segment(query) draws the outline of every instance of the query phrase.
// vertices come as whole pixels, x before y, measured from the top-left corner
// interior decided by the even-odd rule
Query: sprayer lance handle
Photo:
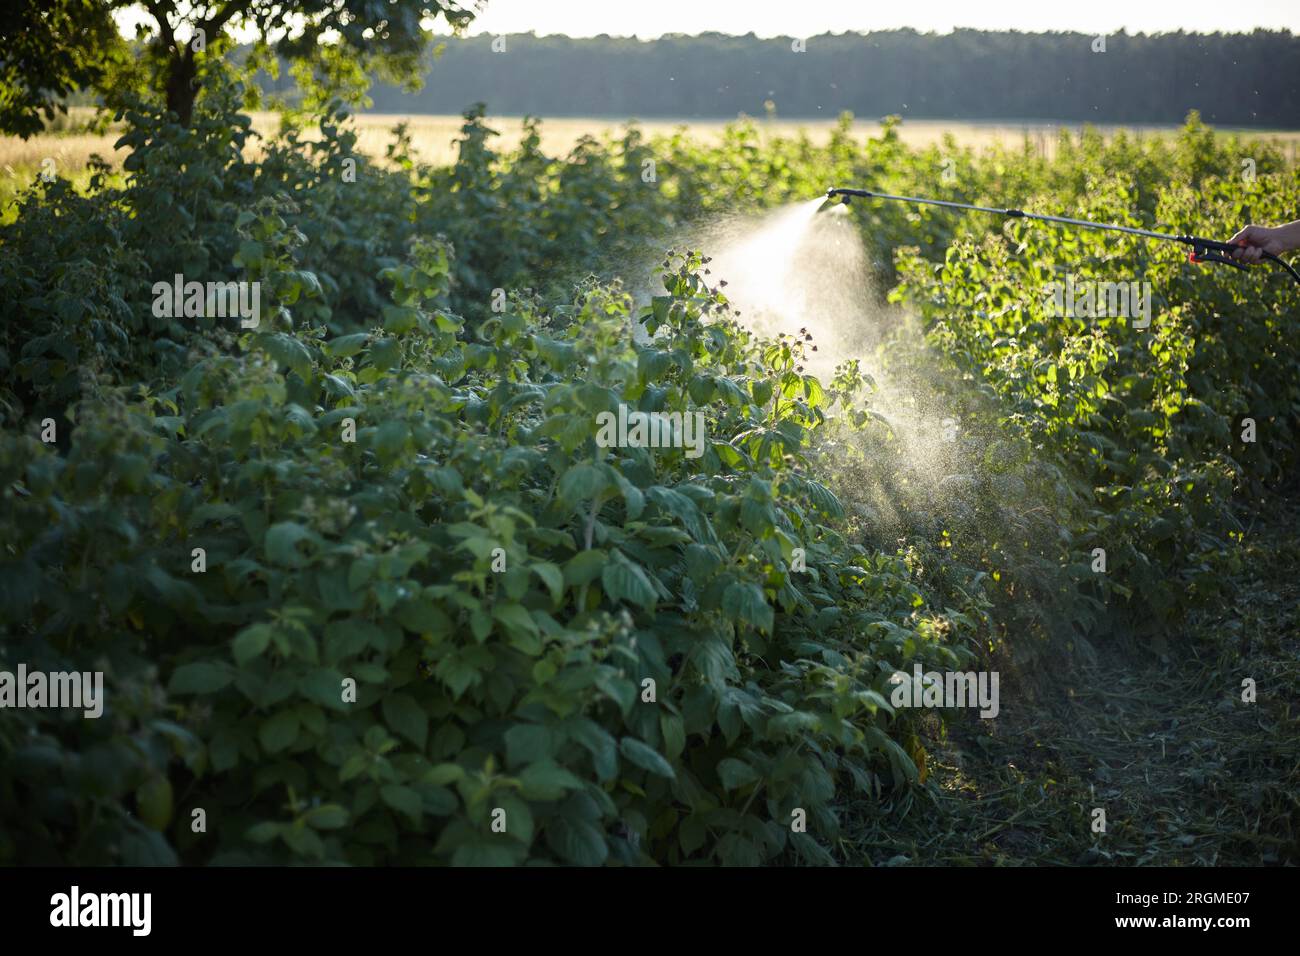
[[[1189,255],[1189,261],[1194,263],[1217,262],[1229,265],[1247,272],[1249,267],[1225,253],[1233,253],[1245,246],[1244,242],[1236,244],[1192,236],[1181,236],[1178,240],[1192,246],[1192,251]],[[1261,259],[1275,263],[1288,272],[1300,284],[1300,277],[1294,268],[1277,256],[1266,251],[1261,251]]]
[[[1234,251],[1237,247],[1230,243],[1191,236],[1181,236],[1178,240],[1192,246],[1192,250],[1187,257],[1189,261],[1196,264],[1215,262],[1228,265],[1243,271],[1248,271],[1246,266],[1225,254]]]

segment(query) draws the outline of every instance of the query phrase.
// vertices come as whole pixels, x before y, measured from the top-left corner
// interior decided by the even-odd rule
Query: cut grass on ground
[[[1300,548],[1292,536],[1300,518],[1300,488],[1261,505],[1242,546],[1243,566],[1216,607],[1193,615],[1184,638],[1159,649],[1099,641],[1096,655],[1078,654],[1067,672],[1039,682],[1034,697],[1017,695],[1015,681],[1002,674],[1002,714],[990,722],[964,711],[946,734],[934,733],[926,742],[930,779],[924,792],[882,809],[857,804],[846,809],[842,861],[848,864],[973,865],[1295,865],[1300,859]],[[1093,808],[1105,809],[1106,833],[1092,833]],[[1256,681],[1257,703],[1242,702],[1244,678]]]

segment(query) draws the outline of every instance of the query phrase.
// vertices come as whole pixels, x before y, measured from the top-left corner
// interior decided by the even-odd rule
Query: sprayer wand
[[[988,207],[951,201],[892,195],[859,189],[833,187],[827,190],[827,199],[842,197],[845,204],[849,203],[851,197],[870,198],[939,206],[990,213],[1010,218],[1022,218],[1092,229],[1126,233],[1152,239],[1176,242],[1190,246],[1189,261],[1194,263],[1219,262],[1246,271],[1246,266],[1224,254],[1242,247],[1231,243],[1188,235],[1176,235],[1129,227],[1058,216],[1028,213],[1018,209]],[[1300,272],[1276,255],[1262,250],[1262,257],[1283,267],[1296,282],[1300,284]]]

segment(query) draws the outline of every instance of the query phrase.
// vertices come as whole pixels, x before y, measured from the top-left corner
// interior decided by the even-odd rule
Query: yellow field
[[[112,148],[120,133],[112,131],[102,136],[76,132],[50,132],[25,141],[12,137],[0,138],[0,172],[10,193],[16,185],[14,177],[28,181],[44,159],[53,158],[58,173],[75,179],[94,153],[119,166],[124,154]],[[983,150],[996,142],[1017,147],[1026,135],[1043,154],[1052,154],[1061,124],[1027,123],[983,123],[919,120],[904,122],[899,135],[909,145],[924,147],[940,143],[948,133],[961,145]],[[363,114],[356,118],[361,151],[381,158],[396,123],[407,122],[416,154],[423,160],[441,164],[452,161],[462,119],[458,116]],[[553,118],[542,123],[542,149],[550,155],[565,155],[582,135],[619,134],[627,122],[600,118]],[[707,141],[718,139],[727,122],[720,120],[652,120],[636,123],[649,136],[685,128],[694,137]],[[827,137],[834,120],[756,120],[763,135],[786,136],[805,131],[815,140]],[[507,150],[518,143],[521,133],[520,117],[492,117],[489,124],[501,133],[496,147]],[[1300,148],[1300,131],[1249,131],[1239,131],[1248,136],[1282,140],[1294,161]],[[279,122],[276,113],[255,113],[254,128],[262,133],[273,132]],[[1177,126],[1124,128],[1144,136],[1168,136],[1176,132]],[[854,132],[864,138],[879,135],[880,124],[864,120],[856,122]],[[89,117],[89,110],[74,110],[70,119],[75,122]],[[1098,126],[1103,135],[1112,135],[1119,127]]]
[[[1027,135],[1038,150],[1051,156],[1062,124],[1038,124],[983,123],[931,120],[904,121],[899,136],[908,145],[922,147],[939,144],[951,133],[959,145],[981,150],[998,143],[1017,147]],[[358,119],[360,147],[369,153],[382,155],[384,145],[390,140],[389,131],[398,121],[408,123],[416,150],[426,160],[449,163],[455,156],[454,142],[463,120],[457,116],[363,114]],[[628,121],[596,118],[553,118],[542,122],[542,150],[551,155],[564,155],[582,135],[619,134]],[[687,129],[691,136],[706,142],[719,140],[727,120],[651,120],[636,121],[636,125],[648,136]],[[814,141],[826,140],[835,124],[835,120],[755,120],[763,136],[791,136],[806,131]],[[521,117],[493,117],[490,124],[502,134],[497,141],[503,149],[517,144],[521,134]],[[1300,152],[1300,131],[1269,131],[1249,130],[1244,135],[1283,140],[1293,158]],[[1098,130],[1109,137],[1119,130],[1149,136],[1168,136],[1176,134],[1178,126],[1140,127],[1097,126]],[[853,132],[863,139],[880,135],[881,126],[877,121],[857,120]],[[1078,124],[1064,124],[1067,128],[1078,129]]]

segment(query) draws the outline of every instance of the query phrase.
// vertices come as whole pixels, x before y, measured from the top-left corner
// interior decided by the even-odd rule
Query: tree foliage
[[[110,5],[94,0],[49,0],[35,3],[23,0],[5,11],[5,22],[0,30],[0,131],[26,138],[40,131],[61,110],[66,111],[65,98],[102,80],[109,65],[126,57],[126,46],[112,21]]]
[[[116,105],[128,83],[135,92],[153,91],[186,127],[190,124],[194,102],[209,74],[208,62],[231,54],[233,33],[256,35],[251,54],[254,67],[281,57],[298,64],[304,85],[314,79],[332,92],[364,93],[369,69],[395,82],[419,83],[415,68],[433,36],[430,29],[439,18],[458,31],[473,19],[473,11],[454,0],[404,0],[388,3],[365,0],[215,0],[197,3],[175,0],[16,0],[15,20],[0,36],[0,129],[26,137],[40,130],[39,112],[51,116],[69,93],[91,87]],[[133,65],[112,16],[122,11],[137,12],[142,8],[148,17],[140,22],[136,39],[144,67]]]
[[[846,110],[868,119],[896,113],[907,118],[1177,124],[1193,108],[1218,124],[1295,129],[1300,123],[1300,38],[1286,31],[1239,34],[1112,34],[1102,38],[1082,33],[958,30],[939,35],[902,29],[802,37],[803,53],[792,49],[797,39],[708,34],[655,39],[515,35],[466,37],[449,41],[441,59],[427,66],[429,81],[418,94],[379,85],[373,93],[377,111],[397,113],[455,113],[465,103],[483,98],[501,115],[652,117],[764,117],[770,104],[777,117],[829,119]]]

